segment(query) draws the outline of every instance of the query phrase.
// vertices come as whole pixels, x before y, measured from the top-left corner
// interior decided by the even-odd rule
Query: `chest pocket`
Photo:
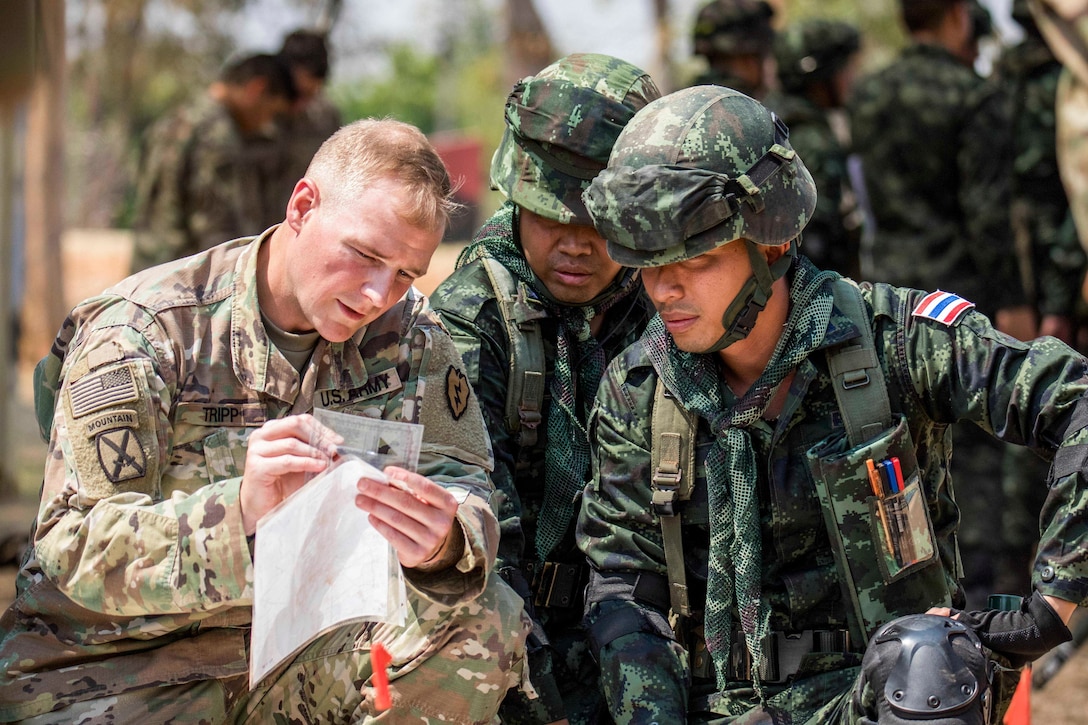
[[[247,427],[221,428],[203,439],[203,454],[208,477],[210,483],[241,476],[244,470],[249,435],[256,429]]]

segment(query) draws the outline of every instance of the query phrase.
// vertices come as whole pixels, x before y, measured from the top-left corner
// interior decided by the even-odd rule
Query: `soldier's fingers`
[[[387,466],[383,471],[389,478],[393,486],[403,490],[408,489],[422,501],[434,507],[444,511],[456,510],[458,505],[455,497],[443,487],[431,481],[418,473],[394,466]]]
[[[309,414],[302,414],[268,421],[250,437],[251,444],[255,441],[272,441],[290,439],[300,440],[312,445],[331,457],[335,446],[343,442],[343,438],[333,430],[322,424]]]
[[[264,458],[272,458],[291,455],[302,457],[308,457],[327,461],[330,457],[327,452],[295,437],[283,437],[249,442],[249,450],[253,455]]]

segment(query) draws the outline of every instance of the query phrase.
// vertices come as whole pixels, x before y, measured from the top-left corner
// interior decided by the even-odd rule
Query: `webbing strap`
[[[842,278],[833,285],[834,302],[861,330],[861,338],[827,351],[827,360],[836,398],[851,446],[857,446],[890,427],[892,422],[890,403],[885,379],[876,353],[871,323],[865,311],[860,290],[854,282]]]
[[[539,320],[547,316],[542,303],[531,296],[526,285],[516,280],[506,267],[492,257],[482,257],[482,262],[495,290],[510,345],[509,373],[505,412],[505,422],[509,431],[518,433],[518,444],[523,451],[536,444],[541,420],[544,395],[545,367],[543,343]]]
[[[670,604],[674,615],[687,617],[691,614],[684,561],[679,502],[690,499],[693,487],[694,459],[694,425],[658,377],[652,416],[651,472],[652,502],[661,523],[663,542],[669,579]]]

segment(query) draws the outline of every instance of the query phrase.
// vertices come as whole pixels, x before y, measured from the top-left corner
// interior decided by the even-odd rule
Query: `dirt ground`
[[[12,448],[12,462],[20,494],[17,498],[0,502],[0,542],[26,531],[33,517],[45,448],[38,435],[32,412],[30,369],[19,371],[16,395],[8,398],[10,429],[8,433]],[[69,306],[123,278],[128,263],[130,242],[126,235],[113,232],[71,232],[64,239],[64,255],[66,272],[65,297]],[[1044,689],[1033,691],[1031,699],[1032,721],[1047,725],[1088,725],[1088,645],[1074,655]],[[450,271],[461,246],[448,244],[439,248],[428,275],[417,284],[424,292],[430,292]],[[0,565],[0,607],[6,607],[13,597],[15,568]]]

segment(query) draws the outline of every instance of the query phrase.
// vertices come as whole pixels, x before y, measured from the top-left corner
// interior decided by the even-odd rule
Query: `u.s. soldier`
[[[505,105],[507,129],[492,161],[491,182],[508,198],[458,259],[458,268],[431,296],[461,351],[490,430],[496,458],[495,481],[501,531],[498,570],[523,596],[536,625],[529,641],[532,684],[539,697],[530,700],[521,690],[511,691],[500,713],[506,723],[595,723],[600,704],[595,663],[591,660],[580,624],[587,567],[573,540],[578,497],[589,475],[588,415],[605,363],[639,336],[653,309],[641,293],[636,271],[611,262],[580,198],[584,188],[605,165],[617,134],[634,112],[661,94],[645,71],[619,59],[599,54],[571,54],[516,84]]]
[[[490,572],[498,543],[498,524],[489,504],[491,455],[482,418],[453,342],[411,282],[425,272],[443,233],[449,209],[450,180],[440,159],[418,129],[398,122],[365,120],[345,127],[324,144],[293,192],[284,222],[255,238],[243,238],[130,278],[73,309],[43,364],[36,394],[40,423],[50,440],[40,510],[28,558],[19,574],[17,601],[3,614],[0,648],[0,722],[368,722],[376,713],[369,652],[373,642],[384,642],[394,657],[390,686],[396,719],[490,723],[507,688],[519,678],[526,626],[519,596]],[[316,407],[425,426],[417,472],[387,467],[409,491],[361,478],[355,502],[394,548],[409,584],[406,625],[343,625],[322,636],[250,692],[247,674],[257,521],[314,473],[326,469],[332,450],[312,442],[329,435],[309,413]]]
[[[1031,660],[1070,636],[1064,622],[1088,597],[1085,443],[1088,439],[1088,361],[1052,337],[1025,343],[995,331],[988,319],[957,295],[851,282],[796,254],[797,242],[815,206],[816,190],[782,123],[758,102],[730,89],[702,85],[665,96],[636,113],[617,140],[607,168],[591,182],[584,199],[614,261],[641,268],[643,285],[658,311],[640,341],[612,361],[600,386],[591,424],[594,478],[584,493],[577,540],[594,567],[587,593],[587,626],[600,662],[602,682],[613,719],[622,723],[754,722],[832,723],[983,722],[989,703],[1007,703],[1009,667]],[[966,420],[1009,442],[1029,445],[1053,457],[1043,534],[1033,574],[1034,593],[1014,611],[949,612],[963,604],[954,538],[958,513],[949,478],[950,424]]]

